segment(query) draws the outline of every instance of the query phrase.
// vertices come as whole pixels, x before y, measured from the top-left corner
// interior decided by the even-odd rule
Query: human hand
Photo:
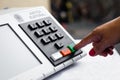
[[[120,42],[120,17],[119,17],[115,19],[100,26],[99,26],[93,30],[89,35],[84,38],[83,39],[82,41],[77,44],[74,48],[77,50],[92,42],[93,48],[92,48],[89,53],[91,56],[94,56],[98,55],[105,56],[105,58],[108,54],[112,55],[113,53],[113,51],[114,45]]]

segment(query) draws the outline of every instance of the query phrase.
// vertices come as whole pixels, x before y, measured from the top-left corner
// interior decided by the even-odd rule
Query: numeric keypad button
[[[36,25],[40,28],[44,27],[44,23],[40,22],[37,22]]]
[[[35,24],[31,24],[33,25],[29,24],[28,27],[30,30],[34,30],[37,29],[37,25]]]
[[[50,31],[49,28],[45,29],[42,29],[42,30],[46,36],[48,34],[52,31]]]
[[[38,38],[43,36],[45,34],[41,31],[35,31],[34,34],[37,38],[38,36]]]
[[[61,39],[65,36],[61,33],[56,33],[55,36],[59,39]]]
[[[60,43],[55,43],[54,46],[58,49],[62,49],[60,48],[64,47],[64,45],[61,41]]]
[[[42,44],[46,45],[46,44],[50,43],[50,39],[48,38],[42,38],[41,40]]]
[[[58,29],[54,26],[48,28],[52,31],[50,32],[56,32]]]
[[[54,35],[48,37],[51,41],[52,42],[57,40],[57,37]]]
[[[51,24],[50,20],[43,20],[43,22],[45,25],[46,26],[50,26],[52,23]]]

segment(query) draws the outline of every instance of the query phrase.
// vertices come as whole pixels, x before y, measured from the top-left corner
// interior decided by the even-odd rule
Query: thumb
[[[100,40],[100,36],[94,31],[91,33],[87,35],[89,36],[87,36],[81,40],[78,44],[73,47],[77,50],[92,42],[98,42]]]

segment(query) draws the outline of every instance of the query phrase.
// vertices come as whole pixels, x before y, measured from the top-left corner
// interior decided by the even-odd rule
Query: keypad
[[[75,55],[76,57],[76,54],[74,50],[73,45],[75,45],[75,44],[67,34],[63,30],[51,17],[45,17],[47,18],[43,18],[36,20],[20,24],[19,25],[20,27],[28,36],[34,43],[39,49],[50,61],[54,66],[56,66],[74,57]]]

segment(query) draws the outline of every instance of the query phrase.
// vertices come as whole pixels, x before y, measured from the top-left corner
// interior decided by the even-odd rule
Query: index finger
[[[77,50],[83,47],[88,44],[97,40],[96,35],[97,34],[94,34],[93,32],[91,33],[80,41],[76,46],[75,44],[74,48]]]

